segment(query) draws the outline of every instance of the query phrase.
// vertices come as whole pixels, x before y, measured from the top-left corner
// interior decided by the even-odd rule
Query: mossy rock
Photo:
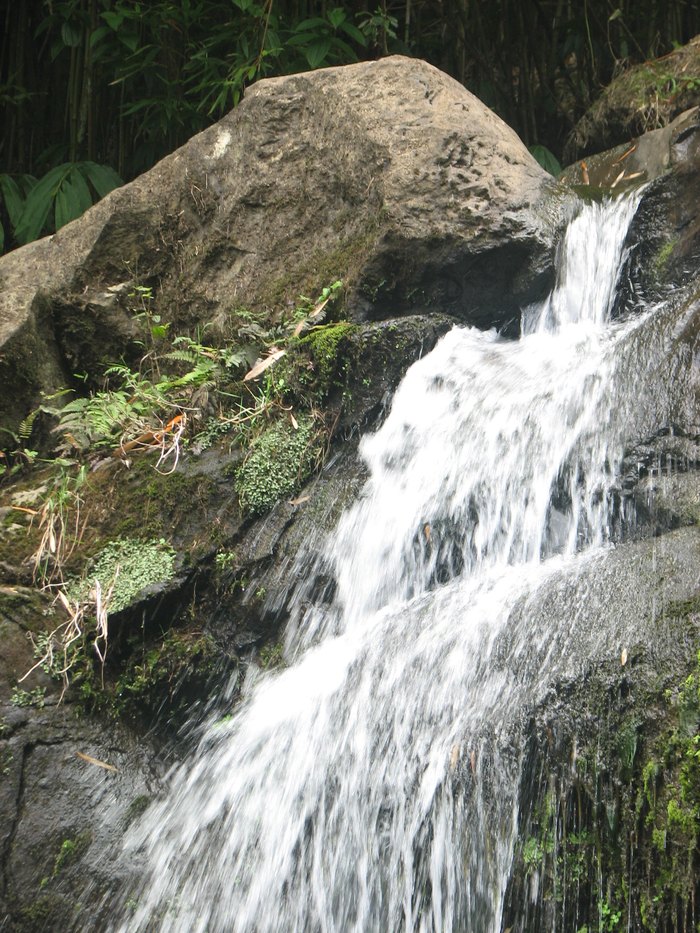
[[[567,162],[616,146],[651,130],[666,126],[682,112],[700,103],[700,38],[696,37],[686,45],[659,59],[633,66],[620,73],[608,86],[573,129],[565,147],[564,157]]]

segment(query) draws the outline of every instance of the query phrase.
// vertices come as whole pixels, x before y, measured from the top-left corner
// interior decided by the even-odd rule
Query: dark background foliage
[[[500,114],[538,154],[561,154],[567,134],[605,84],[626,65],[663,54],[700,32],[700,0],[425,0],[367,0],[357,3],[320,0],[25,0],[5,6],[0,52],[0,117],[4,129],[0,142],[0,221],[7,248],[55,228],[78,214],[110,185],[136,176],[238,103],[246,85],[261,77],[374,58],[396,52],[423,57],[457,78]],[[55,173],[31,201],[36,178]],[[111,182],[97,167],[109,166]]]

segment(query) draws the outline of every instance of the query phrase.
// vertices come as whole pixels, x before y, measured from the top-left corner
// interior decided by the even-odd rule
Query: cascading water
[[[168,795],[148,812],[131,838],[132,853],[146,862],[144,883],[117,928],[126,931],[410,931],[499,931],[517,821],[521,711],[592,646],[615,635],[576,628],[576,598],[567,619],[545,627],[537,599],[547,586],[573,592],[581,568],[603,559],[622,506],[613,491],[624,438],[644,429],[644,370],[651,405],[664,406],[653,390],[653,354],[643,353],[644,314],[624,323],[609,321],[626,231],[636,205],[633,199],[583,208],[566,233],[557,288],[544,305],[526,311],[520,341],[502,340],[496,333],[456,328],[406,374],[383,428],[361,443],[371,475],[359,500],[345,513],[327,548],[337,585],[333,605],[298,609],[287,634],[288,668],[259,678],[232,719],[210,723],[195,754],[173,774]],[[628,376],[631,365],[638,376],[634,389]],[[566,649],[575,636],[577,652]]]

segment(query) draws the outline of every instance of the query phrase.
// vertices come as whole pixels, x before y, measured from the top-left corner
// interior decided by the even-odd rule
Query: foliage
[[[272,424],[252,443],[249,453],[236,478],[236,486],[243,507],[249,514],[257,515],[269,510],[276,501],[295,492],[314,469],[322,453],[323,446],[319,432],[315,429],[313,419],[307,416],[299,420],[296,430],[288,421],[280,420]]]
[[[89,161],[63,163],[52,168],[39,180],[28,174],[20,175],[15,178],[7,174],[0,175],[0,193],[9,222],[13,240],[20,245],[33,241],[43,234],[54,232],[81,215],[98,200],[123,183],[121,178],[109,167]],[[4,247],[6,238],[4,227],[0,222],[0,248]]]
[[[213,642],[208,636],[200,632],[170,631],[141,651],[136,652],[115,684],[113,704],[115,712],[141,718],[146,709],[156,712],[167,697],[171,713],[175,696],[188,681],[196,682],[211,675],[218,661],[219,655]],[[181,700],[186,704],[186,697]]]
[[[13,690],[10,701],[14,706],[23,708],[28,707],[43,707],[45,700],[45,687],[37,687],[30,691],[17,687]]]
[[[110,613],[117,612],[127,607],[146,586],[170,580],[174,571],[175,551],[164,541],[147,541],[131,539],[120,539],[110,542],[102,549],[83,579],[68,586],[68,596],[78,601],[88,600],[96,581],[100,584],[102,591],[110,594],[108,608]]]
[[[162,539],[136,540],[130,528],[124,536],[109,542],[75,578],[67,579],[69,560],[79,567],[85,563],[72,556],[85,535],[83,488],[88,475],[88,461],[100,467],[105,446],[127,463],[139,449],[160,452],[155,468],[164,475],[174,472],[182,449],[199,449],[231,430],[246,454],[236,481],[243,508],[251,515],[262,513],[281,497],[292,493],[318,466],[325,452],[326,433],[317,416],[309,410],[295,412],[283,375],[265,365],[258,380],[241,378],[251,359],[251,346],[230,341],[218,346],[203,342],[203,334],[171,336],[148,286],[133,287],[134,314],[142,326],[144,352],[136,370],[122,362],[108,366],[103,375],[103,389],[62,402],[73,391],[61,390],[30,414],[13,440],[17,445],[10,472],[21,462],[20,435],[30,435],[42,413],[55,419],[59,455],[50,461],[49,489],[34,516],[41,534],[33,559],[37,583],[53,588],[61,618],[52,631],[34,635],[36,666],[63,680],[64,689],[77,677],[84,699],[95,699],[93,654],[104,664],[109,636],[108,616],[127,608],[146,585],[169,580],[174,572],[175,551]],[[331,299],[340,292],[341,282],[333,282],[314,301],[303,297],[291,316],[266,329],[240,309],[232,327],[240,339],[256,338],[257,352],[285,353],[276,344],[291,347],[300,343],[295,335],[300,326],[330,333],[330,329],[316,327]],[[216,566],[223,572],[236,560],[232,552],[221,551]],[[133,672],[132,695],[137,681],[156,682],[155,672]],[[189,418],[195,427],[194,437],[184,434]],[[204,436],[199,448],[197,426]],[[218,416],[202,417],[213,408]]]
[[[549,173],[556,177],[561,173],[562,167],[559,161],[553,153],[543,145],[532,145],[529,150],[538,163]]]
[[[0,56],[0,113],[5,131],[0,145],[2,224],[19,233],[13,244],[39,234],[50,212],[56,228],[93,200],[111,166],[120,177],[132,178],[236,105],[249,84],[261,77],[290,73],[398,52],[425,58],[457,78],[490,105],[529,142],[558,154],[571,127],[607,82],[626,65],[659,56],[700,32],[700,7],[682,0],[664,3],[592,0],[582,4],[552,0],[498,0],[489,4],[452,0],[384,0],[376,4],[325,3],[318,0],[153,0],[27,0],[8,21]],[[664,85],[663,92],[673,94],[690,87],[697,77],[690,74]],[[19,214],[32,188],[38,189],[25,222],[20,225]]]

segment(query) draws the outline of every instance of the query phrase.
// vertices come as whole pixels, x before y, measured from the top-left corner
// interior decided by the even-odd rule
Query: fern
[[[40,408],[36,408],[28,414],[26,418],[22,420],[18,428],[18,432],[19,438],[28,439],[32,432],[35,420],[42,409]]]
[[[179,362],[187,363],[193,366],[197,365],[200,359],[196,353],[190,350],[173,350],[164,355],[164,359]]]

